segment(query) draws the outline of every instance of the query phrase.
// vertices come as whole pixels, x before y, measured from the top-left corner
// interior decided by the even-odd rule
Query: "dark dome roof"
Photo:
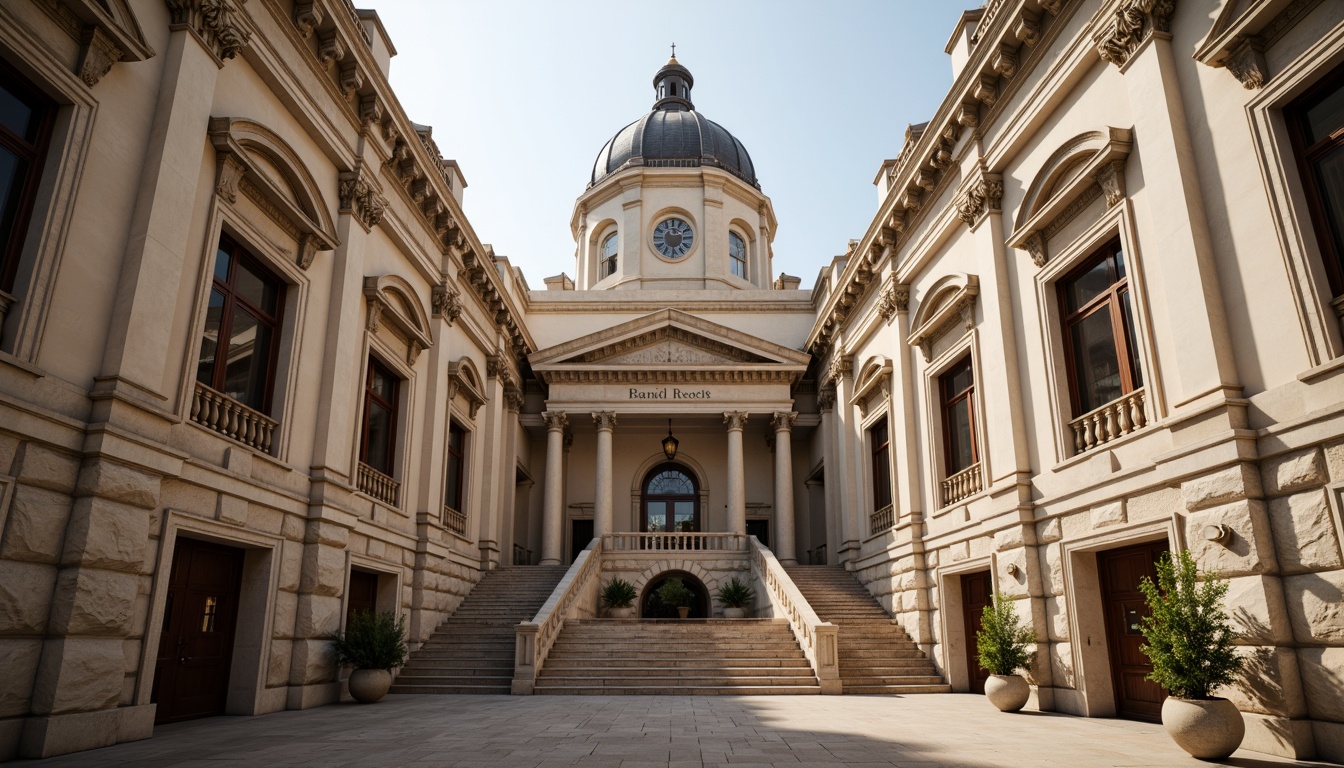
[[[724,128],[695,111],[690,99],[691,75],[674,57],[655,76],[654,83],[659,99],[651,112],[623,128],[603,146],[594,163],[589,187],[610,174],[629,166],[664,167],[691,167],[706,166],[723,169],[759,189],[752,161],[744,145]]]

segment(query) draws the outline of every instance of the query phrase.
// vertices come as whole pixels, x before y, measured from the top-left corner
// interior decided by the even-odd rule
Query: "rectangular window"
[[[1141,369],[1138,364],[1131,310],[1131,301],[1124,254],[1117,238],[1106,244],[1086,262],[1059,282],[1059,290],[1074,419],[1093,411],[1142,387]]]
[[[949,477],[969,468],[978,462],[978,452],[975,437],[974,422],[974,372],[969,354],[939,377],[945,458],[945,474]]]
[[[890,468],[890,437],[887,418],[883,417],[869,429],[869,441],[871,448],[874,509],[876,511],[888,506],[892,503],[892,492]]]
[[[732,274],[743,279],[747,279],[747,252],[745,241],[735,233],[729,233],[729,244],[730,266]]]
[[[1339,67],[1286,109],[1312,221],[1332,292],[1336,297],[1344,293],[1344,67]]]
[[[447,451],[447,465],[445,475],[445,506],[454,511],[461,511],[464,496],[465,476],[465,432],[455,423],[450,423]]]
[[[375,359],[370,357],[367,371],[360,462],[389,478],[394,474],[395,443],[399,404],[399,378]]]
[[[41,173],[55,112],[55,104],[7,65],[0,61],[0,291],[12,291]]]
[[[196,380],[257,412],[268,413],[273,389],[285,284],[232,239],[223,235],[218,246],[204,329],[202,333]]]

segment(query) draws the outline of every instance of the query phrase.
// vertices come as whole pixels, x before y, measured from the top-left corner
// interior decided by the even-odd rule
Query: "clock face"
[[[664,220],[657,225],[653,232],[653,241],[655,249],[665,258],[672,259],[678,259],[686,255],[692,249],[694,238],[694,231],[688,223],[678,218],[670,218]]]

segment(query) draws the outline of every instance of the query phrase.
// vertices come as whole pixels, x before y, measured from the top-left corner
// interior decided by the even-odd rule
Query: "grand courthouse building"
[[[524,573],[547,600],[503,629],[511,691],[540,693],[567,631],[618,632],[625,624],[598,621],[597,586],[620,574],[646,594],[667,574],[682,574],[698,593],[694,616],[722,615],[706,594],[735,574],[756,585],[758,627],[785,627],[815,691],[843,692],[846,618],[824,621],[808,600],[807,574],[826,570],[867,589],[943,690],[974,691],[983,678],[969,651],[979,611],[992,589],[1007,593],[1037,634],[1032,707],[1086,716],[1151,717],[1162,694],[1147,682],[1132,625],[1143,606],[1134,586],[1163,550],[1184,548],[1231,585],[1228,602],[1249,661],[1244,683],[1225,692],[1244,711],[1249,749],[1344,762],[1344,569],[1340,544],[1344,451],[1344,6],[1333,0],[999,0],[947,19],[954,84],[926,123],[891,127],[893,159],[874,158],[879,206],[867,229],[823,261],[810,289],[771,266],[778,221],[744,143],[696,109],[693,74],[674,58],[655,73],[651,110],[623,128],[594,125],[592,174],[574,180],[574,260],[557,255],[555,276],[522,276],[462,215],[463,172],[401,107],[386,77],[395,50],[376,14],[338,0],[2,0],[0,17],[0,759],[58,754],[151,736],[155,723],[209,714],[260,714],[337,702],[342,685],[327,642],[357,607],[405,615],[417,663],[478,585]],[[895,72],[860,72],[878,93]]]

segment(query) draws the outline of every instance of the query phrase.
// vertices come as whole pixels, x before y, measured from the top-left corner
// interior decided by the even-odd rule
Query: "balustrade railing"
[[[1145,412],[1146,393],[1141,387],[1070,422],[1074,440],[1075,454],[1080,454],[1142,428],[1147,423]]]
[[[818,679],[823,694],[840,694],[842,690],[838,667],[838,627],[819,618],[770,550],[753,538],[751,542],[751,559],[753,580],[764,587],[762,597],[769,602],[771,612],[775,617],[787,619],[793,632]]]
[[[446,505],[443,508],[443,524],[445,528],[459,535],[466,535],[466,530],[467,519],[465,514]]]
[[[266,453],[270,453],[277,421],[244,405],[236,400],[201,383],[196,381],[189,418],[194,422],[236,441]]]
[[[875,534],[889,529],[894,526],[894,504],[889,504],[870,514],[870,535]]]
[[[511,688],[513,694],[532,694],[538,674],[566,621],[572,618],[592,618],[595,614],[600,584],[603,538],[596,538],[580,554],[532,620],[518,624],[515,631],[515,670]]]
[[[947,506],[977,493],[983,489],[983,482],[980,463],[977,463],[943,480],[941,484],[942,505]]]
[[[720,551],[743,552],[748,550],[747,538],[744,534],[726,533],[658,533],[628,533],[610,534],[605,537],[604,547],[609,551],[630,551],[645,550],[668,551]]]
[[[358,462],[357,483],[360,491],[369,495],[392,506],[396,506],[399,487],[398,481],[374,469],[363,462]]]

